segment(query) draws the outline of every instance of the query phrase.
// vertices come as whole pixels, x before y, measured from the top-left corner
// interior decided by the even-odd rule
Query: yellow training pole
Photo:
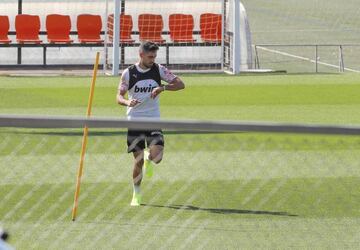
[[[83,167],[84,161],[87,142],[88,131],[88,127],[86,125],[84,128],[82,142],[81,152],[79,165],[77,177],[76,188],[74,198],[74,202],[72,212],[72,220],[75,221],[77,212],[78,205],[78,201],[80,190],[81,179],[83,171]],[[99,62],[100,52],[97,52],[96,56],[96,60],[94,66],[92,79],[87,109],[87,117],[91,117],[91,110],[93,97],[97,73],[98,66]]]

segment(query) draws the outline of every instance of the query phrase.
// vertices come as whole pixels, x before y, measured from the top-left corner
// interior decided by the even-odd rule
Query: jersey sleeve
[[[121,77],[118,87],[118,91],[123,91],[121,92],[125,91],[126,92],[128,90],[129,86],[129,70],[127,69],[125,69],[122,74]]]
[[[164,66],[159,64],[159,70],[162,81],[163,80],[168,83],[171,83],[177,76],[175,75],[168,69]]]

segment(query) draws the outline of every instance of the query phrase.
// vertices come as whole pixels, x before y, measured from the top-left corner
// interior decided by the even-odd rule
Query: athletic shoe
[[[153,176],[153,164],[149,158],[149,153],[148,151],[144,151],[144,168],[146,176],[150,178]]]
[[[130,205],[133,206],[140,206],[141,204],[141,194],[135,194],[135,191],[133,194],[132,200]]]

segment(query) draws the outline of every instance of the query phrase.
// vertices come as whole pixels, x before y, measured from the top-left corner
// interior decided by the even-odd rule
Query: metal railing
[[[353,72],[358,72],[360,71],[347,68],[345,67],[344,56],[344,51],[343,51],[345,47],[360,47],[360,44],[254,44],[254,65],[255,69],[261,69],[261,61],[259,55],[259,50],[263,50],[274,53],[279,54],[283,56],[295,58],[301,60],[310,62],[314,64],[314,69],[317,74],[319,71],[319,65],[323,65],[338,69],[338,72],[352,71]],[[328,63],[320,60],[319,53],[319,48],[326,47],[328,48],[333,47],[338,48],[338,57],[337,55],[338,65]],[[313,48],[313,57],[306,57],[299,55],[289,53],[282,50],[275,50],[274,47],[289,48]]]

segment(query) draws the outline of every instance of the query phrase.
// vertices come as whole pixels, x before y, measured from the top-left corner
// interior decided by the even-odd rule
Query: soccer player
[[[140,58],[139,62],[125,69],[122,74],[118,89],[117,103],[127,107],[127,115],[128,119],[137,118],[151,118],[160,119],[159,101],[159,95],[165,91],[175,91],[184,89],[185,85],[181,79],[172,73],[165,67],[159,64],[155,63],[155,61],[159,47],[153,42],[146,41],[142,43],[139,48],[139,54]],[[134,158],[133,177],[133,196],[130,206],[139,206],[141,203],[141,198],[140,187],[143,175],[142,168],[144,164],[144,171],[149,178],[153,173],[153,163],[158,164],[162,160],[164,147],[164,138],[161,130],[136,130],[128,129],[127,138],[128,153],[133,153]],[[169,84],[163,85],[161,80]],[[145,147],[145,142],[148,150],[144,151]],[[128,93],[128,99],[124,96]]]

